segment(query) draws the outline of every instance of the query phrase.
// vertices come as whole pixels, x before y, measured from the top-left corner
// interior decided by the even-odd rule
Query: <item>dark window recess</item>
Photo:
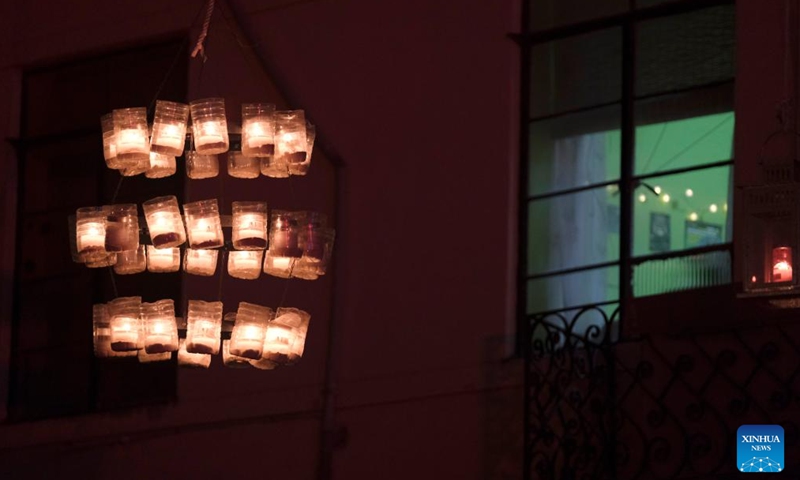
[[[99,116],[116,108],[150,105],[160,85],[165,80],[158,98],[186,102],[187,69],[186,50],[182,40],[26,71],[24,78],[22,138],[20,149],[20,195],[17,240],[11,374],[9,393],[9,420],[13,422],[167,402],[176,398],[176,366],[174,361],[143,365],[134,358],[108,362],[94,359],[92,348],[92,304],[110,301],[114,296],[109,269],[89,269],[70,260],[67,218],[80,206],[110,204],[119,183],[119,174],[104,167]],[[116,284],[119,296],[142,295],[144,302],[164,298],[180,299],[181,281],[180,274],[118,276]],[[163,179],[126,178],[114,203],[137,203],[167,193],[182,197],[184,173],[180,169],[176,175]]]

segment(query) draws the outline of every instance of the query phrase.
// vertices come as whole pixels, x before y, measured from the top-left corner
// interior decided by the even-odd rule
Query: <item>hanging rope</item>
[[[207,36],[209,27],[215,4],[215,0],[208,0],[206,15],[204,20],[202,29],[194,49],[191,54],[192,59],[196,57],[198,53],[202,56],[204,63],[207,58],[205,54],[204,43]]]
[[[784,132],[788,132],[794,128],[794,50],[792,40],[792,22],[794,13],[792,7],[792,0],[784,0],[784,15],[783,48],[784,57],[783,62],[784,83],[783,88],[783,97],[778,108],[778,119],[781,127]]]

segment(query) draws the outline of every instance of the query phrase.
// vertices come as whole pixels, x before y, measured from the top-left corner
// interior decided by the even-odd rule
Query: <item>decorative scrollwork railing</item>
[[[620,309],[614,304],[530,316],[530,341],[526,355],[526,465],[529,479],[587,480],[592,479],[721,479],[736,475],[736,430],[742,424],[780,424],[786,431],[786,460],[800,457],[800,325],[763,326],[696,335],[655,335],[619,340],[616,335]]]

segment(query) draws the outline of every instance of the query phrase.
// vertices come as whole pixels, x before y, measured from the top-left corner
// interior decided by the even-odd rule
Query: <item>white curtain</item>
[[[600,263],[608,260],[609,194],[605,188],[598,188],[554,198],[550,212],[549,229],[551,233],[548,246],[548,266],[551,271]],[[552,172],[552,184],[554,191],[604,182],[606,178],[606,132],[601,132],[561,138],[554,142],[554,164]],[[553,277],[548,281],[547,310],[553,310],[573,306],[606,301],[609,276],[606,268]],[[592,324],[602,329],[606,326],[600,314],[588,311],[580,317],[572,328],[572,334],[583,336]],[[571,324],[575,311],[566,317]],[[557,325],[563,329],[567,325]],[[562,320],[554,319],[560,324]]]

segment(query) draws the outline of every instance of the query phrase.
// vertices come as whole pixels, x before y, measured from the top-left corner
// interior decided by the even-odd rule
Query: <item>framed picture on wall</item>
[[[656,253],[670,251],[671,241],[670,214],[651,212],[650,217],[649,242],[650,251]]]
[[[712,224],[698,221],[691,221],[687,220],[685,223],[685,234],[684,236],[685,248],[693,248],[718,244],[723,242],[723,229],[721,225]]]

